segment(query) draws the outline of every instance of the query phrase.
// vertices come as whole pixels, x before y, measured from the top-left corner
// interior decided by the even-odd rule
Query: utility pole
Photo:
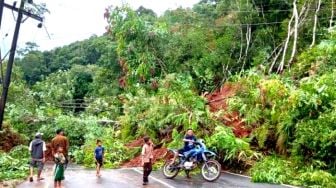
[[[17,44],[19,33],[21,22],[22,22],[23,14],[38,20],[42,22],[43,20],[42,18],[38,16],[24,10],[24,5],[26,0],[21,0],[20,6],[18,10],[16,7],[5,4],[6,3],[0,4],[8,8],[18,12],[18,17],[17,17],[15,29],[11,46],[10,53],[7,65],[6,75],[5,76],[3,85],[3,89],[0,101],[0,129],[1,131],[2,127],[4,116],[6,102],[9,88],[11,79],[12,69],[14,61]],[[32,0],[28,0],[29,3],[32,3]],[[0,19],[1,20],[2,16]]]
[[[2,17],[3,14],[4,2],[4,1],[5,0],[0,0],[0,29],[1,27],[2,19],[3,15]]]

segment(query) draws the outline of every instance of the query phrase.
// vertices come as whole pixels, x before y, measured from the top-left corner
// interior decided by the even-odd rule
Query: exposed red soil
[[[211,112],[217,112],[221,110],[227,110],[227,99],[235,95],[236,92],[240,89],[238,84],[226,83],[221,88],[210,94],[206,95]],[[220,120],[227,126],[231,127],[234,133],[238,137],[246,137],[251,133],[251,129],[247,127],[243,120],[239,117],[239,112],[235,112],[231,113],[224,113]],[[157,161],[161,159],[168,159],[173,156],[167,155],[167,148],[159,148],[154,150],[153,156],[154,156],[153,162]],[[141,166],[141,157],[140,155],[123,164],[122,167],[137,167]],[[127,144],[124,145],[129,148],[140,147],[144,144],[143,138],[139,138]]]
[[[160,149],[155,149],[153,152],[153,163],[154,163],[159,160],[164,158],[165,157],[167,153],[167,149],[165,148],[158,148]],[[141,165],[141,155],[138,156],[134,158],[122,165],[122,167],[126,168],[135,167],[140,167]]]
[[[23,137],[18,133],[12,130],[8,124],[3,124],[3,129],[0,133],[0,152],[1,150],[7,152],[8,152],[14,147],[18,145],[25,144],[25,141]]]
[[[54,156],[53,158],[52,152],[51,143],[46,143],[47,150],[46,153],[46,160],[49,161],[53,161],[54,160]]]
[[[139,138],[135,140],[134,140],[129,143],[125,144],[125,146],[129,148],[138,147],[142,147],[142,146],[144,143],[143,138]]]
[[[235,95],[236,92],[240,89],[238,84],[226,83],[221,88],[210,94],[206,96],[210,109],[212,112],[216,112],[222,110],[227,110],[227,99]],[[231,127],[235,135],[240,138],[248,136],[251,132],[251,129],[246,126],[246,125],[240,117],[238,112],[234,112],[232,113],[224,113],[224,114],[220,119],[225,125]]]

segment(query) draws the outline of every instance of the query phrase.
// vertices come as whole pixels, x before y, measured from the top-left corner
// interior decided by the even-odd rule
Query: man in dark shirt
[[[194,142],[196,142],[196,137],[195,137],[192,129],[188,129],[186,134],[183,140],[184,143],[184,147],[183,148],[178,150],[178,153],[183,154],[186,152],[190,151],[190,150],[194,149],[195,145],[194,146]]]
[[[196,138],[194,134],[192,129],[188,129],[185,136],[183,140],[184,144],[184,147],[178,150],[178,151],[175,155],[172,161],[172,163],[174,163],[178,154],[184,154],[184,153],[189,151],[193,149],[195,147],[194,142],[196,142],[197,139]]]
[[[29,146],[29,150],[31,153],[30,172],[29,182],[33,182],[33,177],[34,167],[37,167],[38,169],[37,180],[39,181],[45,179],[41,177],[41,174],[44,166],[45,160],[46,143],[42,140],[42,133],[38,133],[40,132],[36,133],[35,138],[30,144]]]

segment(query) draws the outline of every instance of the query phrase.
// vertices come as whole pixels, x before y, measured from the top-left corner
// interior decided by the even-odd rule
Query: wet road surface
[[[238,188],[282,188],[287,187],[282,185],[260,184],[252,183],[249,178],[235,175],[227,173],[223,173],[221,177],[217,181],[212,183],[204,181],[200,175],[195,175],[190,179],[185,178],[183,172],[173,180],[164,178],[160,171],[156,171],[152,172],[149,185],[143,186],[142,183],[142,172],[141,168],[131,169],[103,170],[101,178],[96,178],[94,170],[89,170],[76,166],[70,166],[65,173],[65,180],[63,184],[65,188],[136,188],[140,187],[153,188],[199,188]],[[31,183],[27,181],[19,185],[18,188],[53,188],[52,171],[52,166],[47,166],[43,174],[46,179],[39,182],[35,181]]]

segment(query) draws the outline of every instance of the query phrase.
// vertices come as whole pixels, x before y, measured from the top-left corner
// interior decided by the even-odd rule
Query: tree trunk
[[[249,25],[247,26],[246,37],[246,46],[245,53],[245,57],[243,65],[241,69],[241,74],[243,70],[244,70],[245,66],[247,60],[246,59],[248,55],[249,48],[251,41],[251,26]]]
[[[289,62],[290,65],[292,63],[294,58],[296,54],[297,48],[298,33],[299,21],[299,16],[297,7],[296,0],[293,3],[293,12],[294,10],[293,14],[295,19],[294,32],[294,38],[292,52]]]
[[[291,25],[294,18],[294,13],[290,20],[288,24],[288,32],[286,40],[283,51],[282,58],[277,71],[278,73],[282,71],[284,66],[286,54],[288,46],[289,41],[292,34],[291,33]],[[296,2],[296,0],[295,0],[295,4]]]
[[[311,49],[315,44],[316,40],[316,33],[318,18],[318,14],[320,10],[321,2],[321,0],[319,0],[318,3],[317,8],[315,12],[314,19],[313,35],[313,37],[312,42],[310,46]]]
[[[334,12],[334,6],[335,0],[332,0],[331,3],[331,11],[330,24],[329,28],[330,30],[333,26]]]
[[[240,49],[239,58],[237,62],[239,64],[241,62],[243,51],[243,28],[241,27],[240,31],[241,31],[240,35],[241,33],[241,37],[239,38],[241,38]]]

